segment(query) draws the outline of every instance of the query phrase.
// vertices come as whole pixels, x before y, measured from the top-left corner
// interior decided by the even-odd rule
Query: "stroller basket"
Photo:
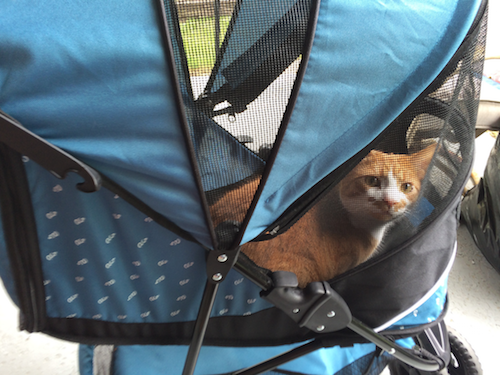
[[[450,355],[443,319],[446,308],[446,277],[455,256],[457,215],[461,192],[470,172],[485,42],[487,7],[486,1],[418,1],[410,4],[330,0],[219,0],[127,2],[117,1],[34,5],[23,0],[2,5],[4,18],[0,27],[0,203],[1,212],[0,275],[21,312],[21,328],[89,345],[133,345],[162,345],[173,362],[180,347],[187,352],[183,374],[203,373],[224,372],[256,374],[275,369],[308,372],[287,363],[322,349],[372,343],[401,362],[422,371],[437,371],[449,365]],[[241,371],[221,362],[214,367],[201,345],[228,350],[266,351],[271,347],[287,349],[283,355]],[[375,357],[366,364],[374,374],[392,358],[371,349]]]

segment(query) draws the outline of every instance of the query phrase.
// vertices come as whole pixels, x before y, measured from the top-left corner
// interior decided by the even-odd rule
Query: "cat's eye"
[[[413,185],[410,183],[403,183],[401,186],[401,191],[404,193],[408,193],[412,191],[413,189]]]
[[[366,176],[364,180],[365,180],[365,182],[368,186],[373,187],[380,186],[380,181],[377,177],[373,176]]]

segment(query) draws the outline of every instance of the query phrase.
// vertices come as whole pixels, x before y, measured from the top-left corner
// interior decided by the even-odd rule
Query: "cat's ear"
[[[420,179],[423,179],[431,162],[438,145],[439,144],[435,143],[416,153],[410,155],[413,165],[420,174]]]

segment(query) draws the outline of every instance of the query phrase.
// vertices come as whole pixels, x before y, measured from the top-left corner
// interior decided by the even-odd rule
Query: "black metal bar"
[[[217,292],[219,284],[207,281],[203,295],[203,298],[201,303],[193,333],[191,344],[190,344],[183,371],[182,375],[192,375],[194,372],[196,364],[208,324],[210,315]]]
[[[354,318],[352,320],[348,325],[349,328],[361,336],[367,339],[399,360],[417,369],[430,372],[439,370],[440,365],[437,361],[424,359],[414,354],[403,348],[396,343],[381,335],[375,332],[361,322]]]
[[[236,270],[252,282],[262,289],[262,291],[267,291],[273,287],[273,282],[270,276],[263,271],[261,273],[258,267],[251,263],[251,261],[247,260],[244,255],[240,252],[237,260],[233,267]]]
[[[377,333],[352,316],[351,322],[346,326],[353,331],[376,345],[403,362],[417,369],[425,371],[439,371],[440,365],[437,361],[424,359],[410,352],[391,340]],[[234,266],[236,270],[260,287],[263,291],[267,291],[273,288],[273,282],[270,276],[262,272],[256,272],[257,267],[253,265],[240,254],[240,256]],[[278,365],[271,367],[263,367],[271,365],[267,361],[257,366],[259,370],[267,371],[293,359],[287,359],[290,354],[286,353],[270,360]],[[249,375],[258,374],[261,372],[254,372],[254,367],[245,370],[250,372],[237,372],[232,375]],[[324,346],[321,343],[315,342],[316,350]],[[312,348],[312,343],[308,348]]]
[[[78,189],[85,192],[93,192],[99,190],[101,183],[101,178],[98,172],[54,145],[28,130],[17,121],[0,110],[0,141],[19,153],[28,157],[35,162],[51,172],[60,179],[64,179],[69,172],[75,172],[84,178],[84,182],[77,184]]]
[[[230,375],[256,375],[261,374],[267,371],[270,371],[283,364],[306,355],[323,347],[322,343],[315,340],[308,343],[298,347],[265,361],[255,365],[246,369],[240,370],[233,373]]]

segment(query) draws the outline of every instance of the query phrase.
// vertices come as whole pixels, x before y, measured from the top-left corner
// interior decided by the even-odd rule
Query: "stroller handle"
[[[59,148],[51,144],[22,126],[19,122],[0,110],[0,141],[21,154],[27,157],[48,170],[59,179],[64,179],[69,172],[74,172],[84,178],[84,182],[77,184],[77,188],[84,192],[94,192],[100,189],[101,185],[101,177],[98,172],[75,158]]]

